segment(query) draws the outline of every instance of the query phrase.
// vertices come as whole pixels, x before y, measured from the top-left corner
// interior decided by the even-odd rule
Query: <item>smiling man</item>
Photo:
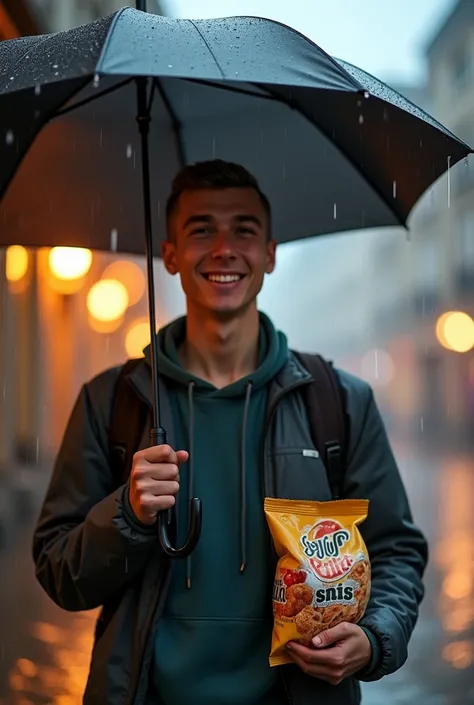
[[[337,371],[344,394],[349,433],[344,496],[370,499],[369,517],[361,528],[372,562],[372,597],[360,624],[341,623],[321,634],[321,644],[291,644],[292,664],[270,669],[268,661],[272,629],[271,598],[275,558],[263,510],[264,496],[325,501],[331,498],[327,474],[315,447],[303,393],[312,378],[267,317],[258,311],[257,300],[265,276],[274,270],[276,246],[271,236],[271,207],[256,181],[242,166],[216,160],[187,167],[175,178],[167,208],[168,238],[162,252],[167,272],[180,277],[186,300],[186,315],[163,328],[158,334],[162,413],[171,446],[149,447],[151,385],[148,348],[142,361],[107,371],[84,386],[70,420],[34,536],[34,555],[38,580],[56,604],[72,611],[102,606],[84,703],[123,705],[284,705],[357,705],[360,701],[359,680],[376,680],[402,666],[423,594],[422,578],[427,558],[425,539],[413,523],[406,495],[370,387],[344,372]],[[173,528],[178,545],[184,542],[188,527],[188,501],[198,495],[203,501],[203,530],[196,550],[188,560],[171,562],[161,551],[157,536],[157,512],[173,507]],[[133,409],[146,402],[140,441],[129,454],[116,456],[117,387],[125,378],[129,395],[121,416],[132,425]]]

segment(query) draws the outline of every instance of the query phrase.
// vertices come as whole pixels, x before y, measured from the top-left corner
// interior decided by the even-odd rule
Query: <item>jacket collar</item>
[[[273,380],[270,386],[270,397],[269,401],[276,396],[284,393],[287,389],[310,381],[312,377],[290,350],[288,354],[288,359],[286,363]],[[133,386],[140,397],[152,408],[152,401],[151,373],[149,364],[144,358],[143,361],[135,366],[128,376]],[[165,383],[161,377],[159,384],[161,413],[164,420],[167,417],[171,418],[171,412],[169,404],[169,398]],[[170,422],[168,425],[171,428]]]

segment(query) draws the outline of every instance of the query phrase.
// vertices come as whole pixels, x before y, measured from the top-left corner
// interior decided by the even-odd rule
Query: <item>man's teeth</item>
[[[207,278],[211,281],[219,283],[230,283],[235,282],[240,280],[241,276],[239,275],[225,275],[209,274]]]

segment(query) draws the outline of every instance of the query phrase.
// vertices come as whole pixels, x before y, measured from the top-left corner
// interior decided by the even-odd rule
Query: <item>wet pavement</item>
[[[426,578],[426,595],[420,619],[411,642],[408,663],[396,674],[364,687],[364,705],[414,705],[474,705],[474,460],[464,456],[452,457],[437,452],[430,454],[396,444],[395,449],[417,521],[430,539],[431,559]],[[0,557],[0,705],[80,705],[89,661],[95,613],[66,613],[56,607],[45,595],[35,581],[30,549],[32,527],[46,482],[45,473],[36,469],[24,474],[14,493],[0,495],[0,510],[6,518]]]

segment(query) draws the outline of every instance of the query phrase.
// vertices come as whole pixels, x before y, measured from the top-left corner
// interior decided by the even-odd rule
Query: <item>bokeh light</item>
[[[129,300],[127,289],[120,281],[113,279],[101,279],[92,286],[87,296],[87,308],[90,315],[98,321],[114,321],[121,318],[125,312],[128,306]]]
[[[441,345],[445,348],[452,351],[463,353],[470,351],[474,346],[474,321],[468,314],[460,311],[451,311],[445,313],[439,317],[436,326],[436,336]]]
[[[18,245],[14,245],[7,248],[6,255],[6,266],[5,271],[6,277],[9,282],[18,282],[26,275],[28,268],[28,263],[29,259],[28,252],[23,246]]]
[[[143,350],[150,342],[150,326],[148,318],[145,318],[134,321],[128,329],[125,338],[125,346],[127,354],[130,358],[137,358],[143,356]]]
[[[121,282],[127,288],[129,299],[129,306],[132,306],[139,302],[145,291],[146,283],[144,274],[141,268],[133,262],[126,260],[117,260],[106,267],[102,275],[101,279],[115,279]]]
[[[52,273],[57,279],[64,280],[72,280],[79,279],[85,276],[89,270],[92,264],[92,252],[86,248],[64,247],[55,247],[50,250],[49,257],[49,266]]]

